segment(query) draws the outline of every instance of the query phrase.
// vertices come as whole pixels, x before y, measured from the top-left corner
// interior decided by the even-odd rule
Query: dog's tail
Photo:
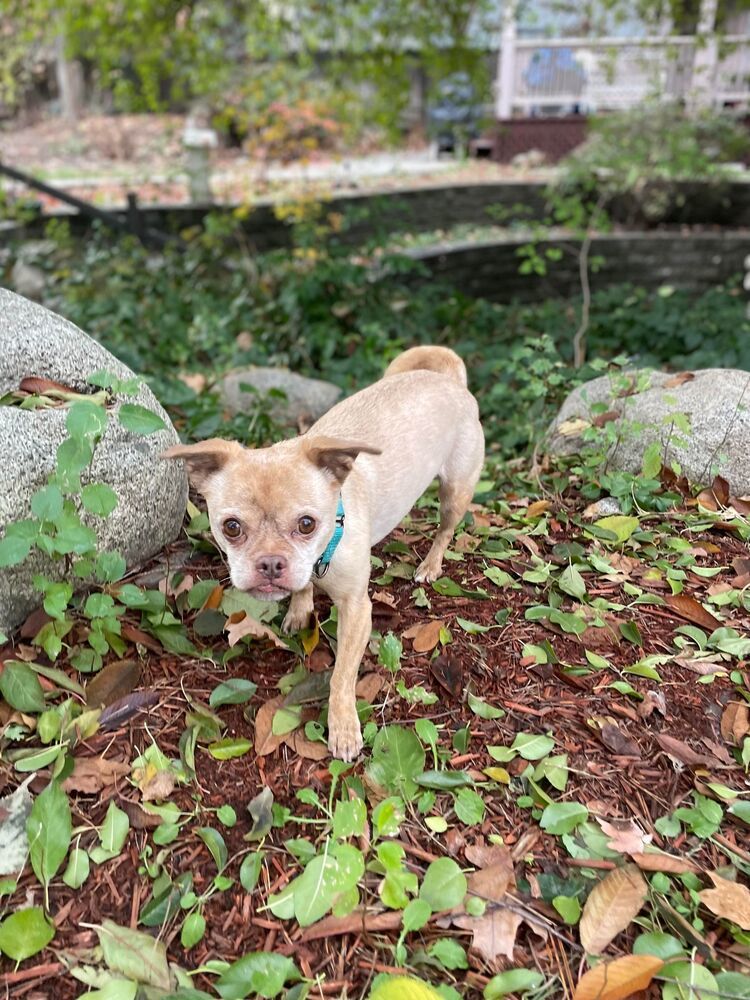
[[[420,346],[406,350],[395,358],[386,369],[383,377],[418,370],[428,370],[451,377],[465,387],[467,386],[467,372],[463,361],[455,352],[447,348],[438,346]]]

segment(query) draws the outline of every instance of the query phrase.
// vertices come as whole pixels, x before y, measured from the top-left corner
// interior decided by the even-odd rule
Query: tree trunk
[[[59,34],[56,41],[56,74],[61,106],[61,113],[64,118],[72,122],[78,121],[82,115],[83,107],[84,88],[83,71],[81,63],[77,60],[71,60],[66,55],[64,34]]]

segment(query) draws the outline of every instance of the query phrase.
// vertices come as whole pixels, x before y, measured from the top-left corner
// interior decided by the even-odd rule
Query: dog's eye
[[[233,518],[226,519],[222,526],[223,534],[229,539],[238,539],[242,534],[242,527],[239,521]]]
[[[298,521],[298,531],[304,535],[310,535],[315,530],[316,524],[315,519],[309,516],[301,516]]]

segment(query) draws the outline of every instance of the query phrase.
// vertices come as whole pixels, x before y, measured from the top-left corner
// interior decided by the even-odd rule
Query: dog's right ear
[[[226,465],[231,458],[236,456],[244,449],[236,442],[232,442],[221,439],[211,439],[191,445],[176,445],[168,449],[160,455],[160,459],[184,459],[191,484],[198,492],[202,492],[207,482]]]

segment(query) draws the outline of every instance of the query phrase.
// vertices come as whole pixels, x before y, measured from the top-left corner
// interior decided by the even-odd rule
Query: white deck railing
[[[699,85],[704,95],[704,104],[750,104],[750,35],[735,35],[720,38],[714,56],[707,62],[702,46],[696,46],[696,36],[680,36],[641,38],[597,38],[518,39],[505,40],[497,85],[507,91],[498,95],[498,109],[525,114],[558,112],[575,108],[583,112],[630,108],[649,98],[689,101]],[[510,64],[503,66],[502,62],[508,55]]]

